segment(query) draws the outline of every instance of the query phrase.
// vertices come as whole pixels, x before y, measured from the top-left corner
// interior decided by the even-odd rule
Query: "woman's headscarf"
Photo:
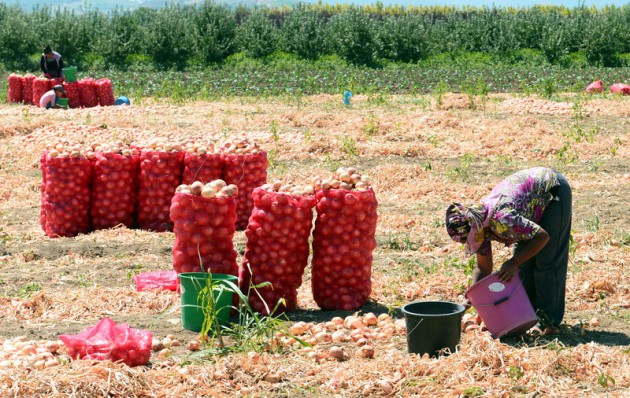
[[[458,203],[453,203],[446,209],[446,217],[445,221],[447,232],[454,241],[462,243],[466,243],[466,252],[469,254],[475,253],[479,248],[485,239],[484,230],[488,213],[486,208],[482,205],[477,206],[465,207]]]

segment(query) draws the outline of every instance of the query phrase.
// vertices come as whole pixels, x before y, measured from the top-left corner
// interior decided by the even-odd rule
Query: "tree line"
[[[562,64],[577,56],[594,66],[622,66],[628,64],[630,49],[630,4],[622,7],[590,8],[537,7],[520,9],[486,8],[392,7],[386,8],[379,4],[362,7],[353,6],[303,5],[281,8],[233,8],[209,1],[193,5],[170,4],[158,9],[143,8],[131,11],[115,10],[107,13],[92,9],[81,13],[58,8],[41,7],[27,12],[16,6],[0,4],[0,62],[6,70],[35,69],[44,44],[49,44],[63,55],[67,65],[76,65],[84,69],[128,68],[139,65],[157,69],[177,69],[214,67],[239,54],[255,59],[264,59],[280,53],[312,61],[335,55],[351,64],[377,67],[390,63],[416,63],[442,54],[485,53],[517,60],[532,51],[552,64]]]

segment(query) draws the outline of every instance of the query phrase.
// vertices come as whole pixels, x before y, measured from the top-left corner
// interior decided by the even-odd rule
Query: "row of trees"
[[[314,60],[329,55],[336,55],[353,64],[375,66],[389,61],[412,63],[443,53],[480,52],[495,54],[509,54],[528,49],[539,51],[550,63],[557,63],[566,55],[580,52],[591,65],[616,66],[622,62],[622,55],[630,52],[630,6],[595,9],[580,7],[569,10],[564,8],[496,9],[448,9],[444,13],[422,8],[400,9],[390,12],[380,7],[330,7],[322,5],[304,5],[283,9],[235,9],[208,1],[197,5],[171,4],[159,9],[117,10],[107,13],[92,10],[81,13],[58,9],[42,8],[26,12],[15,6],[0,4],[0,62],[8,69],[33,69],[45,43],[49,43],[65,57],[66,63],[88,68],[126,67],[132,64],[145,63],[160,68],[184,68],[188,66],[219,64],[235,53],[244,53],[251,58],[263,58],[277,52],[294,54],[301,58]]]

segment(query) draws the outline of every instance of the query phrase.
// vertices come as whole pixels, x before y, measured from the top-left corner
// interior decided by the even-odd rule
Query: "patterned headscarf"
[[[488,212],[486,208],[482,205],[478,206],[465,207],[458,203],[453,203],[446,209],[446,217],[445,221],[447,232],[454,241],[462,243],[466,243],[466,252],[470,254],[475,253],[484,241],[484,229]]]

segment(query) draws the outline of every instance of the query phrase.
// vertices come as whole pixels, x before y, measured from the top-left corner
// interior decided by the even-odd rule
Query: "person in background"
[[[520,277],[540,322],[530,330],[531,334],[556,334],[565,312],[565,293],[572,215],[572,195],[570,186],[562,174],[550,168],[536,167],[514,173],[498,184],[478,205],[466,207],[454,202],[446,211],[446,230],[454,241],[465,243],[467,254],[476,254],[477,264],[472,277],[473,284],[492,273],[493,265],[491,241],[495,240],[509,246],[514,244],[513,256],[501,265],[496,277],[503,281],[510,281],[515,275]]]
[[[66,106],[61,106],[57,104],[58,99],[65,96],[66,92],[62,85],[55,85],[53,89],[47,92],[41,97],[39,106],[46,109],[57,108],[62,108],[66,109]]]
[[[57,52],[53,51],[49,45],[46,45],[43,52],[40,62],[40,68],[43,75],[50,79],[53,78],[63,77],[63,73],[62,70],[64,67],[62,56]]]

